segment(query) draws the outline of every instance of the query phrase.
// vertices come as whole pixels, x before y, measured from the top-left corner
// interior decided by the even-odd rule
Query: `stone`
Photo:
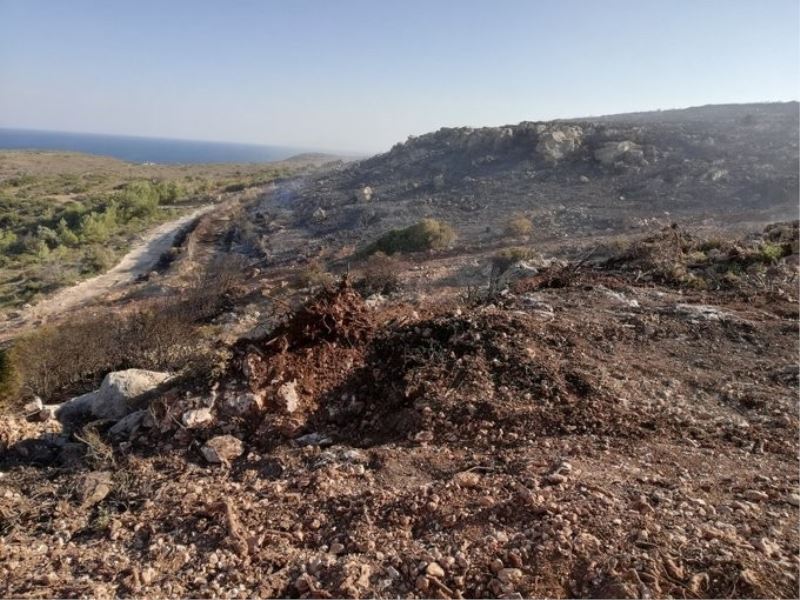
[[[333,441],[328,437],[317,432],[313,432],[299,437],[295,440],[300,446],[327,446],[332,445]]]
[[[769,495],[767,493],[757,490],[746,490],[742,495],[745,499],[750,501],[759,502],[765,501],[769,499]]]
[[[545,481],[553,485],[559,485],[567,481],[567,476],[559,473],[553,473],[545,476]]]
[[[725,312],[716,307],[706,305],[694,304],[686,304],[680,303],[675,305],[675,311],[680,314],[684,315],[691,319],[710,321],[719,321],[726,320],[730,316]]]
[[[227,463],[244,454],[244,445],[239,439],[231,435],[220,435],[212,438],[201,448],[201,452],[208,462],[217,464],[222,463]]]
[[[32,400],[24,405],[23,411],[25,415],[38,415],[38,413],[42,411],[44,405],[41,399],[36,395]]]
[[[245,392],[238,394],[233,394],[226,397],[223,403],[223,407],[227,412],[238,415],[244,415],[248,413],[255,412],[261,409],[263,405],[262,396],[251,392]]]
[[[40,422],[45,422],[55,418],[55,409],[49,406],[45,406],[37,413],[31,417]]]
[[[139,369],[128,369],[109,373],[104,378],[99,389],[72,399],[59,406],[56,412],[56,417],[62,422],[90,416],[100,419],[119,420],[135,409],[131,401],[144,394],[151,391],[172,377],[169,373],[150,371]]]
[[[438,174],[432,178],[432,183],[434,190],[439,191],[443,189],[445,184],[445,180],[444,175]]]
[[[765,537],[762,537],[754,544],[756,548],[763,552],[766,556],[771,557],[780,555],[781,551],[780,546],[776,543],[772,541]]]
[[[577,126],[560,126],[556,125],[539,132],[538,139],[535,149],[536,153],[542,158],[551,162],[555,162],[564,158],[573,153],[580,147],[582,140],[583,132],[581,128]]]
[[[597,161],[606,166],[610,166],[619,161],[632,162],[640,162],[644,159],[644,154],[641,146],[631,141],[626,140],[615,142],[613,141],[605,143],[595,150],[594,156]]]
[[[362,202],[370,202],[372,199],[374,194],[373,189],[369,186],[365,186],[362,188],[357,189],[354,193],[354,197],[357,201]]]
[[[110,437],[129,437],[137,432],[141,426],[147,413],[147,411],[143,409],[131,413],[117,422],[115,425],[110,428],[109,433]]]
[[[334,542],[330,547],[330,552],[337,555],[343,553],[345,549],[345,546],[341,543],[337,542]]]
[[[515,568],[502,568],[497,574],[498,579],[502,582],[507,584],[511,584],[518,583],[523,577],[523,573],[521,569]]]
[[[481,478],[479,474],[471,471],[466,471],[455,474],[454,480],[461,488],[476,488],[480,485]]]
[[[79,490],[79,494],[81,502],[81,506],[85,508],[93,506],[103,500],[110,492],[112,488],[112,473],[109,471],[96,471],[86,474],[82,479]]]
[[[299,406],[299,398],[296,388],[297,382],[294,380],[283,384],[278,388],[275,399],[276,406],[280,411],[291,414],[295,412]]]
[[[321,207],[317,207],[312,214],[312,219],[316,222],[324,222],[327,218],[327,212]]]
[[[432,431],[427,430],[423,430],[415,434],[413,437],[414,440],[420,442],[429,442],[434,439],[434,435]]]
[[[425,571],[429,577],[443,578],[445,575],[445,573],[441,566],[436,562],[431,562],[427,564]]]
[[[201,427],[213,421],[214,417],[210,408],[205,407],[203,408],[194,409],[186,411],[183,415],[181,419],[184,426],[190,429],[193,429]]]
[[[796,493],[791,493],[793,494],[789,494],[786,500],[789,504],[796,507],[800,507],[800,494]]]

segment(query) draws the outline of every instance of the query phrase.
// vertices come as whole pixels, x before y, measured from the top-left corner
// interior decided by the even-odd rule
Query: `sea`
[[[308,149],[261,145],[124,136],[0,128],[0,149],[19,149],[71,151],[108,156],[135,163],[178,164],[219,163],[258,163],[282,160],[301,153],[315,151]]]

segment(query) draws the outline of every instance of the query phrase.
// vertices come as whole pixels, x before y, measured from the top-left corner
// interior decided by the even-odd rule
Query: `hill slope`
[[[628,230],[645,219],[670,213],[671,218],[713,218],[723,223],[738,220],[767,221],[795,217],[798,188],[798,103],[730,105],[551,122],[527,122],[502,127],[441,129],[398,144],[386,153],[347,166],[324,177],[311,180],[295,192],[299,222],[317,233],[349,231],[352,237],[371,234],[427,216],[447,219],[467,236],[480,236],[488,227],[497,229],[511,212],[522,211],[533,217],[543,235]]]

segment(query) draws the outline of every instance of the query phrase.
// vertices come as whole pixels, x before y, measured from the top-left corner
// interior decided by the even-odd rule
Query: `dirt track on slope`
[[[116,265],[106,272],[59,291],[24,311],[16,322],[24,323],[36,320],[43,320],[55,314],[60,314],[82,305],[108,292],[122,287],[131,283],[138,277],[151,271],[163,253],[170,248],[177,234],[189,223],[218,206],[219,205],[205,205],[179,218],[162,224],[145,233]]]

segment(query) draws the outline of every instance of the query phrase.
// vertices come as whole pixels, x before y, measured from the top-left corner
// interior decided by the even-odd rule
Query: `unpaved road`
[[[143,235],[139,241],[135,242],[130,252],[123,257],[118,264],[106,272],[59,291],[24,311],[17,321],[21,322],[44,319],[54,314],[62,313],[70,309],[83,304],[108,292],[131,283],[139,276],[152,270],[162,254],[170,248],[176,236],[183,227],[200,216],[219,206],[213,204],[201,207],[177,219],[161,224]]]

